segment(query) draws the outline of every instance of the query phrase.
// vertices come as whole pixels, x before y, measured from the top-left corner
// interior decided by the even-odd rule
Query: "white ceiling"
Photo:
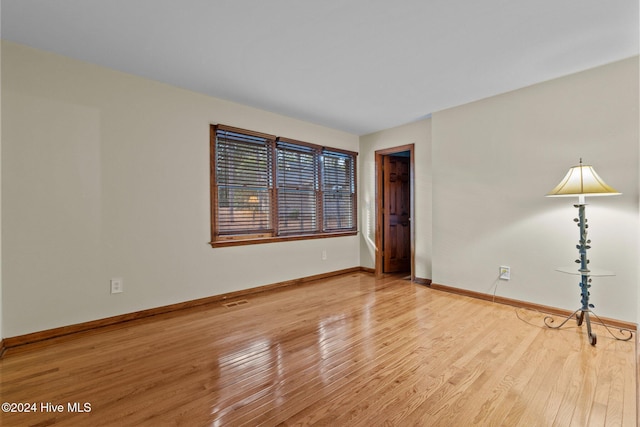
[[[639,54],[639,1],[633,0],[351,0],[1,0],[2,38],[214,96],[361,135],[414,121],[433,112]]]

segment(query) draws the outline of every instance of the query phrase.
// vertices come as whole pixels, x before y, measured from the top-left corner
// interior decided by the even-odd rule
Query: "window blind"
[[[313,233],[319,231],[318,214],[319,199],[318,156],[316,151],[311,147],[278,141],[276,147],[278,211],[278,234],[289,234],[294,233],[298,234]]]
[[[272,140],[264,137],[244,134],[228,131],[223,128],[216,131],[216,159],[217,211],[217,228],[218,234],[245,234],[266,232],[273,229],[271,218],[271,213],[273,206],[270,193],[273,186],[273,163],[271,153]]]
[[[355,217],[356,213],[355,208],[356,203],[355,196],[355,173],[354,156],[338,152],[333,152],[328,150],[324,150],[323,155],[323,166],[322,170],[323,174],[323,218],[324,222],[323,227],[324,231],[348,230],[355,229]]]
[[[312,144],[223,125],[211,125],[211,212],[212,246],[222,246],[304,238],[311,238],[357,232],[356,209],[356,153]]]

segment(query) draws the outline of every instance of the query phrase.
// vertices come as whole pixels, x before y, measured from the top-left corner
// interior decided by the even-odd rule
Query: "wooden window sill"
[[[244,238],[236,238],[225,240],[218,240],[208,243],[214,248],[247,245],[280,242],[304,240],[350,236],[357,235],[358,231],[349,231],[345,232],[339,232],[315,234],[272,237]]]

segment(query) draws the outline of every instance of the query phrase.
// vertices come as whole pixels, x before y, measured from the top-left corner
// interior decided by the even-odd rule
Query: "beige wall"
[[[2,160],[2,102],[0,102],[0,340],[4,339],[3,324],[3,300],[2,296],[3,292],[2,279],[2,210],[2,166],[1,168]],[[2,56],[2,46],[0,42],[0,80],[1,82]],[[2,88],[0,84],[0,100],[2,100]]]
[[[625,193],[620,197],[588,199],[592,266],[616,271],[617,277],[593,280],[592,299],[599,315],[637,322],[640,309],[638,258],[639,225],[638,59],[628,60],[437,113],[431,118],[360,137],[235,104],[3,41],[2,48],[2,264],[0,328],[7,337],[360,265],[374,268],[375,150],[415,143],[415,275],[434,282],[569,309],[579,307],[578,279],[554,271],[555,266],[572,265],[577,238],[572,201],[542,197],[580,157],[592,164],[609,184]],[[358,160],[360,236],[215,249],[209,247],[209,165],[208,124],[221,123],[360,152]],[[125,293],[109,295],[109,278],[124,277]],[[498,282],[498,266],[507,264],[513,269],[511,282]],[[322,262],[321,251],[326,250],[329,258]]]
[[[582,156],[585,163],[592,164],[603,179],[624,194],[616,197],[587,198],[587,215],[592,248],[589,253],[591,267],[615,271],[616,277],[594,279],[591,294],[596,314],[633,322],[638,321],[638,176],[639,172],[638,113],[638,57],[433,114],[433,282],[568,309],[579,308],[579,278],[555,272],[555,266],[576,266],[578,230],[572,220],[577,214],[571,199],[552,199],[543,197]],[[507,282],[497,280],[499,265],[509,265],[512,270],[512,280]]]
[[[431,196],[431,119],[427,118],[411,123],[360,137],[360,149],[359,160],[360,180],[359,184],[360,226],[362,236],[360,252],[361,265],[370,268],[375,268],[375,151],[410,144],[414,144],[414,180],[415,184],[414,193],[414,217],[415,277],[425,279],[431,278],[432,269],[431,260],[431,217],[432,213]]]
[[[359,150],[357,136],[213,98],[4,41],[2,48],[2,149],[2,196],[4,337],[9,337],[56,327],[351,267],[359,266],[359,236],[212,249],[209,245],[209,124],[221,123],[354,151]],[[111,295],[108,290],[111,277],[124,278],[124,294]],[[327,261],[320,259],[323,249],[327,252]]]

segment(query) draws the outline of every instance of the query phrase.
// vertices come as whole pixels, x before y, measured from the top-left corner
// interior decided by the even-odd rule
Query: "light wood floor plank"
[[[593,327],[599,339],[596,347],[589,345],[584,328],[571,321],[560,331],[545,327],[541,313],[445,293],[395,277],[376,279],[368,273],[353,273],[245,297],[246,303],[228,308],[221,304],[212,304],[10,349],[0,361],[0,394],[2,401],[65,404],[64,412],[0,413],[1,426],[164,426],[254,426],[258,425],[395,426],[636,426],[636,381],[635,338],[629,342],[616,341],[600,326]],[[75,402],[90,402],[90,413],[70,413],[65,405]]]

